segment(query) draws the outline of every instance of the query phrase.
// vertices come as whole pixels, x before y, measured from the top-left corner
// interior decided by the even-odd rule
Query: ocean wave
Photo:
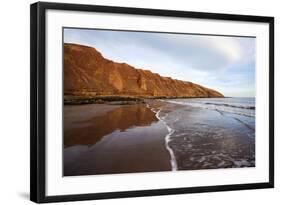
[[[255,117],[255,106],[249,105],[240,105],[242,104],[237,105],[224,103],[204,102],[191,101],[191,102],[184,101],[168,100],[162,100],[165,102],[182,105],[188,105],[193,107],[197,107],[205,109],[208,109],[225,112],[233,114],[240,115],[248,117]]]
[[[220,106],[231,107],[235,108],[248,109],[255,110],[255,106],[241,105],[228,104],[222,103],[223,104],[217,103],[212,103],[208,102],[203,104],[210,105]]]
[[[169,143],[171,140],[171,135],[173,135],[175,131],[174,129],[173,129],[169,126],[168,125],[164,119],[167,117],[167,114],[161,117],[160,118],[161,107],[160,109],[152,108],[148,105],[146,106],[151,109],[151,111],[155,113],[156,118],[163,123],[166,127],[168,131],[168,133],[165,137],[165,146],[168,151],[170,154],[171,160],[170,160],[172,171],[177,171],[178,169],[176,158],[174,152],[169,145]]]

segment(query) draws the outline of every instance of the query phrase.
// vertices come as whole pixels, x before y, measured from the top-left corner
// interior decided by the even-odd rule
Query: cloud
[[[221,38],[215,37],[210,37],[206,39],[206,40],[210,42],[210,44],[214,49],[215,50],[222,55],[227,59],[229,63],[234,62],[236,62],[240,60],[242,56],[242,50],[238,41],[232,38],[226,37],[219,37]]]
[[[195,69],[204,70],[219,70],[224,69],[234,63],[239,63],[253,58],[254,50],[253,41],[254,39],[239,38],[220,36],[212,36],[192,35],[188,35],[168,34],[164,35],[158,34],[158,41],[162,41],[163,44],[168,45],[169,49],[168,51],[170,56],[178,57],[178,60],[184,63],[191,64]]]

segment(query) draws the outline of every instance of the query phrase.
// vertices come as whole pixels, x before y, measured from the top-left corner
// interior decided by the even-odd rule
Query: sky
[[[94,47],[106,58],[117,62],[129,64],[137,68],[150,70],[163,76],[186,81],[190,81],[221,92],[224,96],[231,97],[255,97],[255,52],[256,48],[255,38],[251,37],[214,36],[206,35],[157,33],[145,32],[121,31],[104,30],[88,29],[64,28],[64,43],[74,43]]]

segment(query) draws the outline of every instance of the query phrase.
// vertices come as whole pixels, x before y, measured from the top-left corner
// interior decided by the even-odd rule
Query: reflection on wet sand
[[[129,105],[125,106],[117,107],[116,108],[107,112],[102,115],[98,116],[93,116],[89,119],[85,119],[81,115],[77,120],[74,127],[70,127],[65,121],[64,136],[64,146],[67,147],[75,145],[94,145],[98,141],[104,136],[113,132],[117,130],[124,131],[131,127],[138,126],[148,126],[152,123],[158,121],[153,112],[144,105]],[[98,104],[96,107],[93,105],[90,109],[99,109]],[[79,109],[79,107],[76,108]]]
[[[124,105],[120,106],[110,105],[93,105],[83,106],[65,106],[64,111],[64,142],[65,146],[64,151],[64,176],[90,175],[97,174],[131,173],[138,172],[166,171],[171,170],[170,162],[170,156],[165,146],[165,137],[168,132],[164,124],[156,118],[154,113],[143,104],[139,105]]]

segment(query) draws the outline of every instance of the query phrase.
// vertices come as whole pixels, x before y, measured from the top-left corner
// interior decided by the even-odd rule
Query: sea
[[[166,137],[166,144],[171,156],[171,164],[174,170],[182,170],[222,168],[255,167],[255,98],[193,98],[191,99],[167,99],[162,101],[165,105],[152,110],[156,113],[157,118],[165,124],[169,133]]]
[[[180,99],[166,100],[166,102],[174,103],[176,104],[187,105],[200,108],[207,109],[216,110],[229,113],[251,117],[255,117],[255,98],[251,97],[229,97],[227,98],[200,98],[184,99]]]

